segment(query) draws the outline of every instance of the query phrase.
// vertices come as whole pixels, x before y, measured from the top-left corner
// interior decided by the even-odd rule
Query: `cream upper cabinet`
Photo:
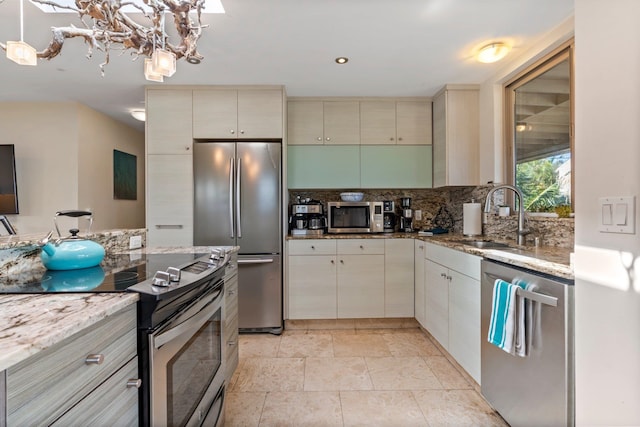
[[[433,187],[468,185],[479,185],[479,89],[475,86],[460,86],[448,85],[434,97],[433,106]]]
[[[371,145],[388,144],[396,144],[396,108],[395,101],[360,101],[361,144]]]
[[[331,101],[309,100],[288,101],[288,145],[358,145],[360,140],[359,101]]]
[[[167,89],[147,89],[146,94],[146,142],[148,154],[190,154],[192,146],[192,128],[191,124],[192,108],[192,90]]]
[[[413,101],[373,100],[360,102],[361,144],[368,145],[394,144],[403,145],[430,145],[432,140],[431,135],[432,124],[431,111],[431,103],[427,101]]]
[[[282,89],[245,89],[219,88],[214,89],[193,90],[193,138],[222,138],[229,139],[274,138],[280,139],[283,135],[282,129],[283,101]]]
[[[396,126],[397,144],[408,145],[430,145],[432,142],[432,107],[431,102],[421,101],[398,101],[396,104]]]

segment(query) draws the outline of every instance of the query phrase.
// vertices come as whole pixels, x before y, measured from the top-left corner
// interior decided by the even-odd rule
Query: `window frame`
[[[569,135],[571,158],[571,212],[574,212],[575,200],[575,143],[574,139],[575,91],[574,52],[575,48],[574,39],[570,39],[551,52],[527,67],[511,79],[505,82],[503,87],[504,99],[504,139],[505,163],[504,167],[507,183],[515,186],[516,177],[515,138],[515,92],[518,88],[536,78],[565,60],[569,60],[570,80],[570,116]],[[515,199],[512,193],[508,191],[505,202],[515,209]]]

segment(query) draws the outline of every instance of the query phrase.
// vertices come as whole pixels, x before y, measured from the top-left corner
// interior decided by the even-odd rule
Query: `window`
[[[507,165],[510,181],[522,191],[525,210],[532,212],[554,212],[560,207],[573,206],[573,183],[572,179],[573,161],[573,67],[572,63],[573,41],[560,50],[535,64],[506,85],[506,111]]]

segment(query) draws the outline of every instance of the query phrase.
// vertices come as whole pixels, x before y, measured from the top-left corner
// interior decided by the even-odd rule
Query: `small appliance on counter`
[[[394,201],[383,201],[383,231],[386,233],[395,232],[396,222],[395,205]]]
[[[299,199],[297,204],[291,204],[291,213],[289,219],[289,227],[291,235],[296,236],[319,236],[324,234],[327,226],[327,222],[322,203],[318,201],[309,199]]]
[[[413,211],[411,208],[411,198],[407,197],[403,197],[401,200],[401,213],[399,231],[404,232],[414,232],[412,225],[413,217]]]

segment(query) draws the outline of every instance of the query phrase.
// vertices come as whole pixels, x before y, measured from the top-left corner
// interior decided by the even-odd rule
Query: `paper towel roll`
[[[481,211],[481,203],[463,203],[463,234],[467,236],[474,236],[482,234]]]

